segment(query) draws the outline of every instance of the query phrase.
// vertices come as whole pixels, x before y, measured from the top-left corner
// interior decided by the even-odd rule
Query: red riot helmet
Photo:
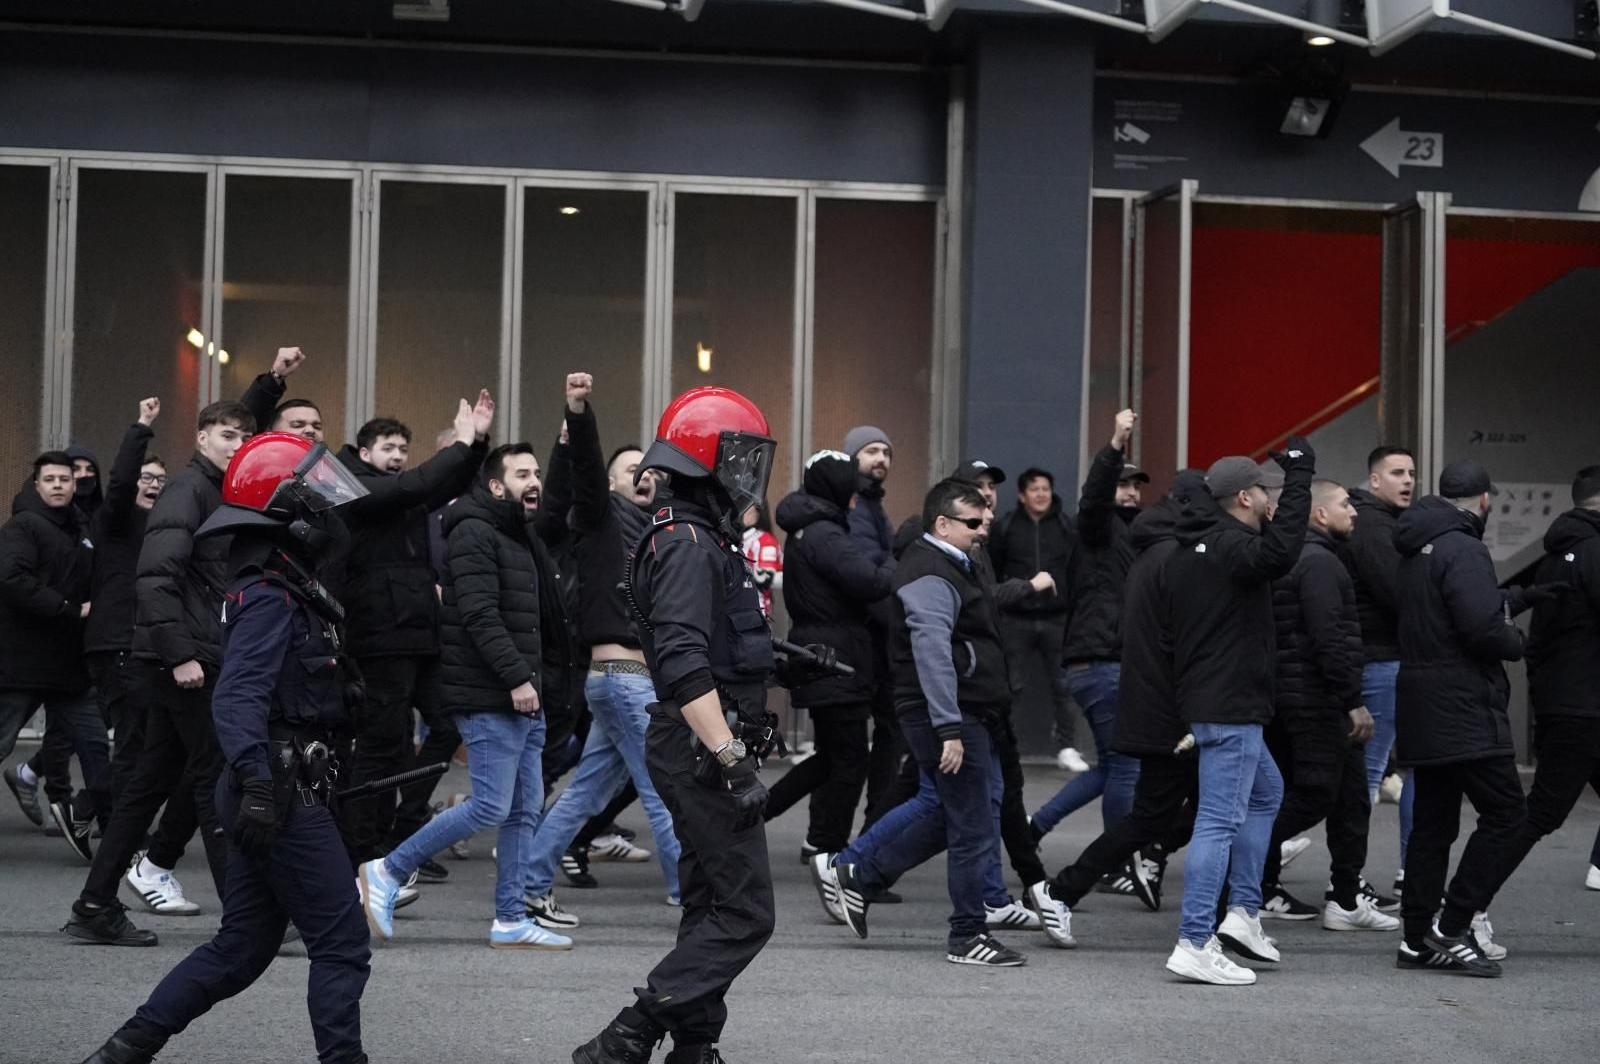
[[[295,434],[270,431],[250,438],[237,450],[224,475],[221,494],[223,503],[196,532],[197,537],[231,533],[250,528],[287,529],[291,531],[336,507],[369,494],[356,477],[330,454],[325,445]]]
[[[660,470],[679,478],[710,480],[729,497],[734,518],[764,499],[776,449],[766,417],[752,401],[734,390],[719,386],[700,386],[684,392],[670,403],[659,420],[656,436],[638,468]]]

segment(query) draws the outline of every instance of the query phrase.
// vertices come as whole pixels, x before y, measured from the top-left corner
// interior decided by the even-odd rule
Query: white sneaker
[[[1403,792],[1404,778],[1398,773],[1393,773],[1383,778],[1379,788],[1380,802],[1387,804],[1399,804]]]
[[[1399,929],[1400,921],[1394,917],[1377,910],[1366,896],[1357,894],[1355,910],[1344,909],[1336,900],[1330,900],[1325,903],[1322,919],[1322,927],[1331,931],[1373,931],[1392,932]]]
[[[809,863],[812,880],[826,914],[835,924],[846,925],[846,920],[839,892],[838,876],[832,865],[834,855],[830,853],[818,853],[810,858]]]
[[[125,876],[126,881],[140,898],[150,912],[162,915],[192,916],[200,913],[200,906],[186,899],[180,883],[170,870],[160,868],[147,860],[145,852],[141,851],[133,859]]]
[[[1082,756],[1075,748],[1069,747],[1059,750],[1056,759],[1058,765],[1062,770],[1078,773],[1089,771],[1090,766]]]
[[[621,835],[613,834],[596,837],[591,843],[588,852],[591,861],[636,863],[647,861],[653,856],[650,851],[634,845]]]
[[[1305,836],[1299,836],[1284,841],[1280,847],[1281,868],[1285,868],[1311,847],[1311,840]]]
[[[1263,931],[1259,916],[1251,916],[1241,907],[1230,907],[1215,936],[1225,944],[1249,959],[1274,963],[1280,961],[1280,954],[1272,940]]]
[[[1042,930],[1042,923],[1040,917],[1013,898],[1005,906],[996,907],[985,904],[986,914],[986,927],[991,928],[1015,928],[1029,930]]]
[[[1585,882],[1585,889],[1593,891],[1600,891],[1600,866],[1590,865]]]
[[[541,926],[550,929],[573,929],[581,926],[578,916],[561,908],[556,900],[552,891],[542,896],[526,895],[525,900],[526,911],[529,917]]]
[[[1221,944],[1216,936],[1212,936],[1203,948],[1197,948],[1185,939],[1180,939],[1165,965],[1168,971],[1189,980],[1216,985],[1253,985],[1256,981],[1256,972],[1236,964],[1222,953]]]
[[[1494,961],[1499,961],[1505,959],[1509,950],[1493,941],[1494,930],[1486,912],[1480,912],[1475,915],[1470,926],[1473,933],[1485,957]]]
[[[1039,919],[1041,928],[1052,943],[1061,948],[1075,948],[1077,944],[1071,929],[1071,912],[1068,906],[1054,897],[1050,892],[1047,881],[1040,881],[1029,886],[1025,892],[1025,900],[1027,905]]]

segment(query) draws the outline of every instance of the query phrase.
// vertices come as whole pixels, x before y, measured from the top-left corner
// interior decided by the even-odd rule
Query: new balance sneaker
[[[1356,894],[1355,909],[1346,909],[1338,901],[1330,899],[1325,902],[1322,918],[1322,928],[1332,931],[1375,931],[1390,932],[1397,931],[1400,926],[1399,920],[1378,910],[1366,895]]]
[[[1072,747],[1066,747],[1059,751],[1056,759],[1059,768],[1069,772],[1080,773],[1089,771],[1090,766],[1078,751]]]
[[[567,930],[579,927],[580,921],[578,916],[561,908],[552,891],[542,896],[526,895],[525,904],[528,917],[544,928]]]
[[[1128,896],[1134,896],[1136,891],[1132,876],[1125,864],[1120,870],[1102,875],[1095,888],[1098,893],[1103,893]]]
[[[991,928],[1015,928],[1027,930],[1038,930],[1042,927],[1040,917],[1015,899],[1010,899],[1005,906],[996,907],[985,904],[986,916],[986,927]]]
[[[382,858],[361,864],[358,870],[357,883],[358,890],[372,935],[386,940],[392,938],[395,902],[402,885],[393,878],[384,866]]]
[[[637,846],[620,834],[612,834],[596,837],[589,845],[588,854],[590,861],[637,863],[647,861],[653,856],[650,851]]]
[[[1039,919],[1041,928],[1052,943],[1061,948],[1075,948],[1077,943],[1072,933],[1071,922],[1072,915],[1069,907],[1054,896],[1048,881],[1043,881],[1030,885],[1026,890],[1023,898]]]
[[[78,819],[71,799],[64,801],[54,801],[50,803],[51,816],[61,831],[62,836],[74,852],[85,861],[93,863],[93,848],[90,838],[93,827],[93,818]]]
[[[1019,967],[1026,965],[1026,958],[1020,953],[1005,946],[988,933],[981,933],[957,944],[950,944],[946,958],[950,963],[993,967]]]
[[[1225,945],[1249,959],[1262,962],[1275,963],[1280,960],[1280,954],[1274,942],[1263,931],[1259,916],[1250,916],[1245,909],[1236,906],[1229,908],[1226,916],[1218,928],[1215,936]]]
[[[1399,911],[1401,904],[1400,891],[1396,890],[1394,896],[1383,896],[1363,877],[1359,882],[1359,890],[1362,896],[1366,897],[1379,912],[1392,914]]]
[[[589,870],[589,855],[587,846],[572,845],[561,856],[560,866],[564,877],[568,885],[576,889],[598,889],[599,883]]]
[[[573,943],[571,939],[547,930],[531,919],[525,919],[511,923],[505,923],[497,919],[492,923],[489,944],[492,949],[517,949],[547,951],[563,951],[572,949]]]
[[[1595,865],[1591,865],[1586,876],[1585,883],[1585,889],[1593,891],[1600,891],[1600,866]]]
[[[1204,947],[1196,947],[1186,939],[1180,939],[1166,962],[1166,970],[1188,980],[1215,985],[1253,985],[1256,981],[1256,972],[1235,963],[1224,955],[1218,937],[1211,936]]]
[[[1454,936],[1443,936],[1436,922],[1425,937],[1424,944],[1435,952],[1446,955],[1453,963],[1454,968],[1463,974],[1486,978],[1498,978],[1504,973],[1500,964],[1486,956],[1471,929]]]
[[[415,885],[415,873],[412,878],[400,886],[395,895],[393,908],[396,912],[414,903],[419,899],[420,894]]]
[[[1299,836],[1284,841],[1280,847],[1280,868],[1287,868],[1293,861],[1304,853],[1311,845],[1311,840],[1305,836]]]
[[[449,876],[449,869],[430,858],[423,861],[417,870],[418,881],[424,883],[441,883],[447,881]]]
[[[1298,900],[1280,885],[1272,884],[1266,886],[1263,891],[1263,901],[1259,911],[1259,917],[1292,921],[1304,921],[1316,918],[1318,914],[1317,909]]]
[[[149,911],[159,915],[192,916],[200,913],[200,906],[186,899],[181,884],[171,870],[163,869],[149,861],[146,852],[140,851],[133,859],[125,876],[125,880]]]
[[[836,923],[843,925],[847,924],[840,897],[838,877],[832,865],[834,854],[818,853],[812,857],[808,863],[812,880],[820,901],[828,917]]]
[[[126,916],[127,907],[116,901],[101,906],[80,899],[73,903],[68,922],[60,929],[66,936],[80,942],[101,945],[148,947],[158,945],[156,933],[136,928]]]
[[[1471,930],[1485,956],[1490,960],[1497,961],[1505,959],[1509,950],[1493,941],[1494,930],[1486,911],[1475,914],[1471,924]]]
[[[1408,970],[1450,970],[1458,967],[1448,956],[1437,952],[1425,944],[1414,947],[1402,940],[1397,953],[1395,966],[1399,969]]]
[[[870,902],[864,889],[856,877],[854,864],[834,865],[834,872],[839,891],[840,907],[846,925],[861,939],[869,937],[866,915]]]
[[[1134,894],[1150,911],[1159,911],[1161,904],[1160,885],[1161,869],[1157,862],[1146,858],[1136,851],[1124,866],[1123,874],[1132,884]]]
[[[1404,788],[1404,780],[1400,773],[1391,773],[1383,778],[1380,784],[1379,791],[1380,802],[1384,804],[1399,804]]]
[[[35,777],[31,782],[20,775],[18,766],[7,766],[3,771],[3,777],[6,784],[11,791],[24,816],[35,826],[44,826],[44,818],[38,799],[39,780]]]

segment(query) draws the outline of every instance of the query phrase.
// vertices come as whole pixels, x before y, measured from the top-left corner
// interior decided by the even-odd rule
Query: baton
[[[449,767],[449,762],[440,762],[364,783],[338,792],[333,796],[340,801],[358,800],[395,788],[416,782],[433,779],[446,773]]]
[[[822,660],[803,646],[785,640],[774,638],[773,643],[775,649],[791,657],[812,663],[820,665]],[[836,661],[829,669],[840,676],[855,676],[855,669],[847,664]]]

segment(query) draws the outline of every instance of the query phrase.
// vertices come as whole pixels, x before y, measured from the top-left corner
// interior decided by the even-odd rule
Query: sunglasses
[[[977,517],[963,518],[946,514],[942,515],[945,519],[955,523],[964,525],[969,529],[975,531],[980,530],[984,522],[983,516]]]

